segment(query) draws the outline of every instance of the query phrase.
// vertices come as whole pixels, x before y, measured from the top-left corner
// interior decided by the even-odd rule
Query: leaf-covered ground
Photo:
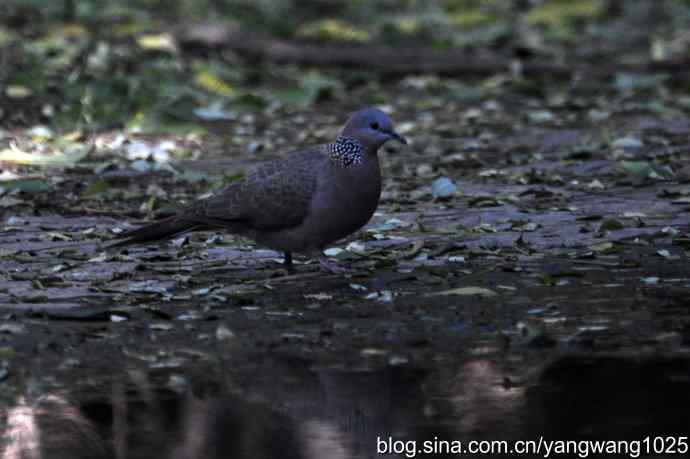
[[[42,372],[51,367],[38,362],[100,360],[104,351],[110,358],[139,359],[153,366],[216,354],[220,341],[228,340],[239,349],[295,352],[341,363],[364,356],[425,362],[430,354],[453,353],[477,339],[540,340],[577,344],[582,337],[593,346],[668,345],[669,336],[676,336],[679,345],[687,340],[689,167],[687,155],[690,121],[669,96],[663,111],[631,110],[641,95],[612,96],[605,106],[581,95],[578,110],[561,104],[556,99],[569,97],[567,87],[545,100],[518,94],[509,86],[483,93],[471,104],[440,103],[429,91],[448,90],[447,83],[431,79],[409,79],[382,89],[394,103],[385,106],[411,141],[409,148],[390,147],[381,153],[386,184],[379,210],[366,228],[327,253],[356,270],[349,276],[322,273],[315,261],[301,258],[293,275],[280,268],[281,255],[228,234],[199,233],[156,246],[137,247],[120,252],[99,249],[115,232],[136,224],[154,209],[189,203],[222,180],[238,176],[257,159],[275,155],[290,146],[330,138],[354,105],[334,105],[301,112],[259,113],[213,127],[219,132],[208,137],[96,135],[87,156],[67,169],[45,169],[29,182],[36,192],[10,191],[3,194],[2,281],[3,336],[11,370],[28,356]],[[227,142],[228,133],[240,131],[253,141],[243,148]],[[602,119],[589,120],[595,110]],[[355,96],[367,100],[366,90]]]
[[[24,393],[42,394],[59,388],[99,390],[124,378],[144,389],[137,372],[169,371],[167,386],[194,376],[206,381],[260,381],[250,392],[275,401],[285,397],[270,391],[273,372],[290,387],[306,376],[301,367],[354,371],[436,371],[433,387],[450,398],[443,374],[469,365],[472,385],[511,384],[514,372],[524,376],[547,361],[565,355],[684,358],[690,342],[690,95],[684,74],[619,73],[611,79],[524,79],[517,73],[464,81],[417,75],[391,81],[338,71],[326,72],[265,64],[257,84],[252,65],[233,67],[209,57],[178,50],[171,35],[124,31],[123,43],[107,36],[93,48],[76,49],[72,58],[53,48],[55,36],[40,47],[36,37],[22,45],[57,58],[46,67],[45,81],[5,72],[0,143],[0,400],[9,407]],[[241,176],[257,161],[283,155],[299,145],[332,140],[351,111],[372,104],[387,110],[411,145],[387,146],[381,153],[385,187],[378,211],[366,228],[325,252],[354,271],[347,275],[326,274],[315,260],[299,257],[294,274],[281,269],[281,255],[235,236],[213,232],[188,235],[163,244],[108,251],[100,247],[116,233],[207,195],[218,187]],[[548,10],[548,2],[540,8],[551,28],[524,30],[615,30],[621,19],[580,24]],[[0,31],[0,48],[34,29],[16,20],[26,13],[18,9]],[[72,44],[89,31],[61,24],[56,33]],[[78,73],[67,77],[59,95],[50,93],[62,64]],[[146,71],[159,65],[161,74],[111,72],[131,61]],[[283,359],[302,362],[284,373],[270,362]],[[562,51],[572,38],[556,34],[552,44]],[[627,51],[649,54],[648,42]],[[639,368],[624,366],[621,373],[633,378]],[[484,374],[472,365],[497,364]],[[469,409],[488,410],[477,397]],[[659,35],[657,46],[676,50]],[[277,84],[285,74],[290,81],[286,88]],[[373,25],[368,32],[391,30]],[[684,2],[668,2],[681,10]]]

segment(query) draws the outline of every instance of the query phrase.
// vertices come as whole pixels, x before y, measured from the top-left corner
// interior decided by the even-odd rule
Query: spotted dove
[[[325,246],[358,230],[367,223],[377,208],[381,190],[381,177],[377,151],[388,140],[395,139],[405,144],[406,139],[394,131],[391,120],[378,108],[366,108],[352,115],[337,138],[331,143],[302,148],[282,159],[262,163],[255,171],[240,181],[232,183],[209,198],[182,209],[174,215],[139,228],[119,234],[116,238],[123,239],[112,246],[119,246],[156,241],[192,231],[220,229],[253,239],[261,244],[285,252],[285,265],[292,265],[292,252],[322,251]]]

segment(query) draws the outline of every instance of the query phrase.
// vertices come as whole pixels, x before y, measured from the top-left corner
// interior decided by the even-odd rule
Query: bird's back
[[[260,231],[277,230],[297,226],[306,218],[317,184],[317,176],[322,166],[327,160],[322,146],[316,146],[290,155],[284,158],[263,163],[241,181],[229,185],[192,209],[185,217],[210,226],[220,227],[227,226],[241,233],[243,229]]]

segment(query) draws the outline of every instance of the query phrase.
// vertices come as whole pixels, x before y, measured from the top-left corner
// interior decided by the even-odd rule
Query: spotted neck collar
[[[331,160],[340,166],[346,168],[358,165],[362,163],[364,152],[364,148],[360,142],[353,138],[340,135],[334,142],[327,145],[327,149]]]

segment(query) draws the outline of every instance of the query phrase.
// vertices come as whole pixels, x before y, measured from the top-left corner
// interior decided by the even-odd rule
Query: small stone
[[[365,299],[374,300],[385,303],[389,303],[393,301],[394,295],[390,290],[383,290],[385,291],[373,292],[365,296]]]
[[[609,118],[610,117],[610,113],[611,112],[593,109],[588,112],[588,117],[590,121],[596,122],[600,122],[605,120]]]
[[[601,190],[605,189],[605,187],[603,183],[597,179],[592,180],[587,186],[591,189]]]
[[[176,320],[185,321],[200,320],[204,317],[198,312],[193,310],[186,313],[181,314],[176,317]]]
[[[49,128],[45,126],[39,125],[32,128],[27,132],[33,137],[36,138],[50,139],[54,137],[54,132]]]
[[[535,123],[545,123],[553,121],[555,119],[555,115],[551,111],[545,110],[540,111],[532,111],[527,114],[529,121]]]
[[[171,244],[173,247],[180,248],[188,244],[190,239],[186,236],[181,236],[183,237],[176,238],[171,240]]]
[[[249,153],[254,154],[258,153],[264,149],[264,145],[260,142],[252,141],[247,145],[247,149]]]
[[[6,224],[10,226],[15,226],[20,225],[25,223],[25,220],[15,216],[11,216],[6,220]]]
[[[389,357],[388,364],[392,366],[398,366],[407,364],[409,361],[408,357],[394,355]]]
[[[236,337],[235,333],[228,328],[226,324],[222,324],[217,327],[215,334],[216,339],[219,341],[224,341],[228,340],[233,339]]]
[[[674,236],[680,233],[678,229],[668,226],[661,229],[662,233],[667,234]]]
[[[75,358],[71,357],[73,358],[67,358],[61,363],[60,367],[64,369],[65,368],[76,368],[80,366],[81,365],[81,361],[79,359]]]
[[[152,168],[152,166],[147,160],[143,159],[133,161],[130,165],[131,166],[129,167],[138,172],[149,172]]]
[[[108,255],[107,252],[101,252],[100,254],[95,257],[91,258],[86,261],[89,263],[100,263],[104,262],[108,259]]]
[[[359,255],[364,255],[367,253],[366,246],[364,243],[358,241],[354,241],[347,245],[346,250]]]
[[[335,257],[344,251],[343,249],[335,247],[331,248],[328,248],[323,251],[324,255],[328,256],[329,257]]]
[[[350,286],[353,290],[362,291],[366,291],[367,289],[366,285],[365,287],[364,285],[351,283]]]
[[[478,173],[479,178],[480,177],[494,177],[500,175],[504,175],[504,173],[503,172],[496,169],[488,169]]]
[[[167,387],[177,392],[182,393],[186,392],[190,385],[190,382],[188,378],[182,375],[178,374],[171,374],[168,378]]]
[[[417,167],[416,171],[416,175],[420,177],[427,177],[433,174],[433,170],[432,165],[424,163],[426,164],[421,164]]]
[[[457,189],[452,180],[447,177],[441,177],[433,182],[432,187],[432,194],[434,198],[439,199],[446,199],[452,197],[456,193]]]

